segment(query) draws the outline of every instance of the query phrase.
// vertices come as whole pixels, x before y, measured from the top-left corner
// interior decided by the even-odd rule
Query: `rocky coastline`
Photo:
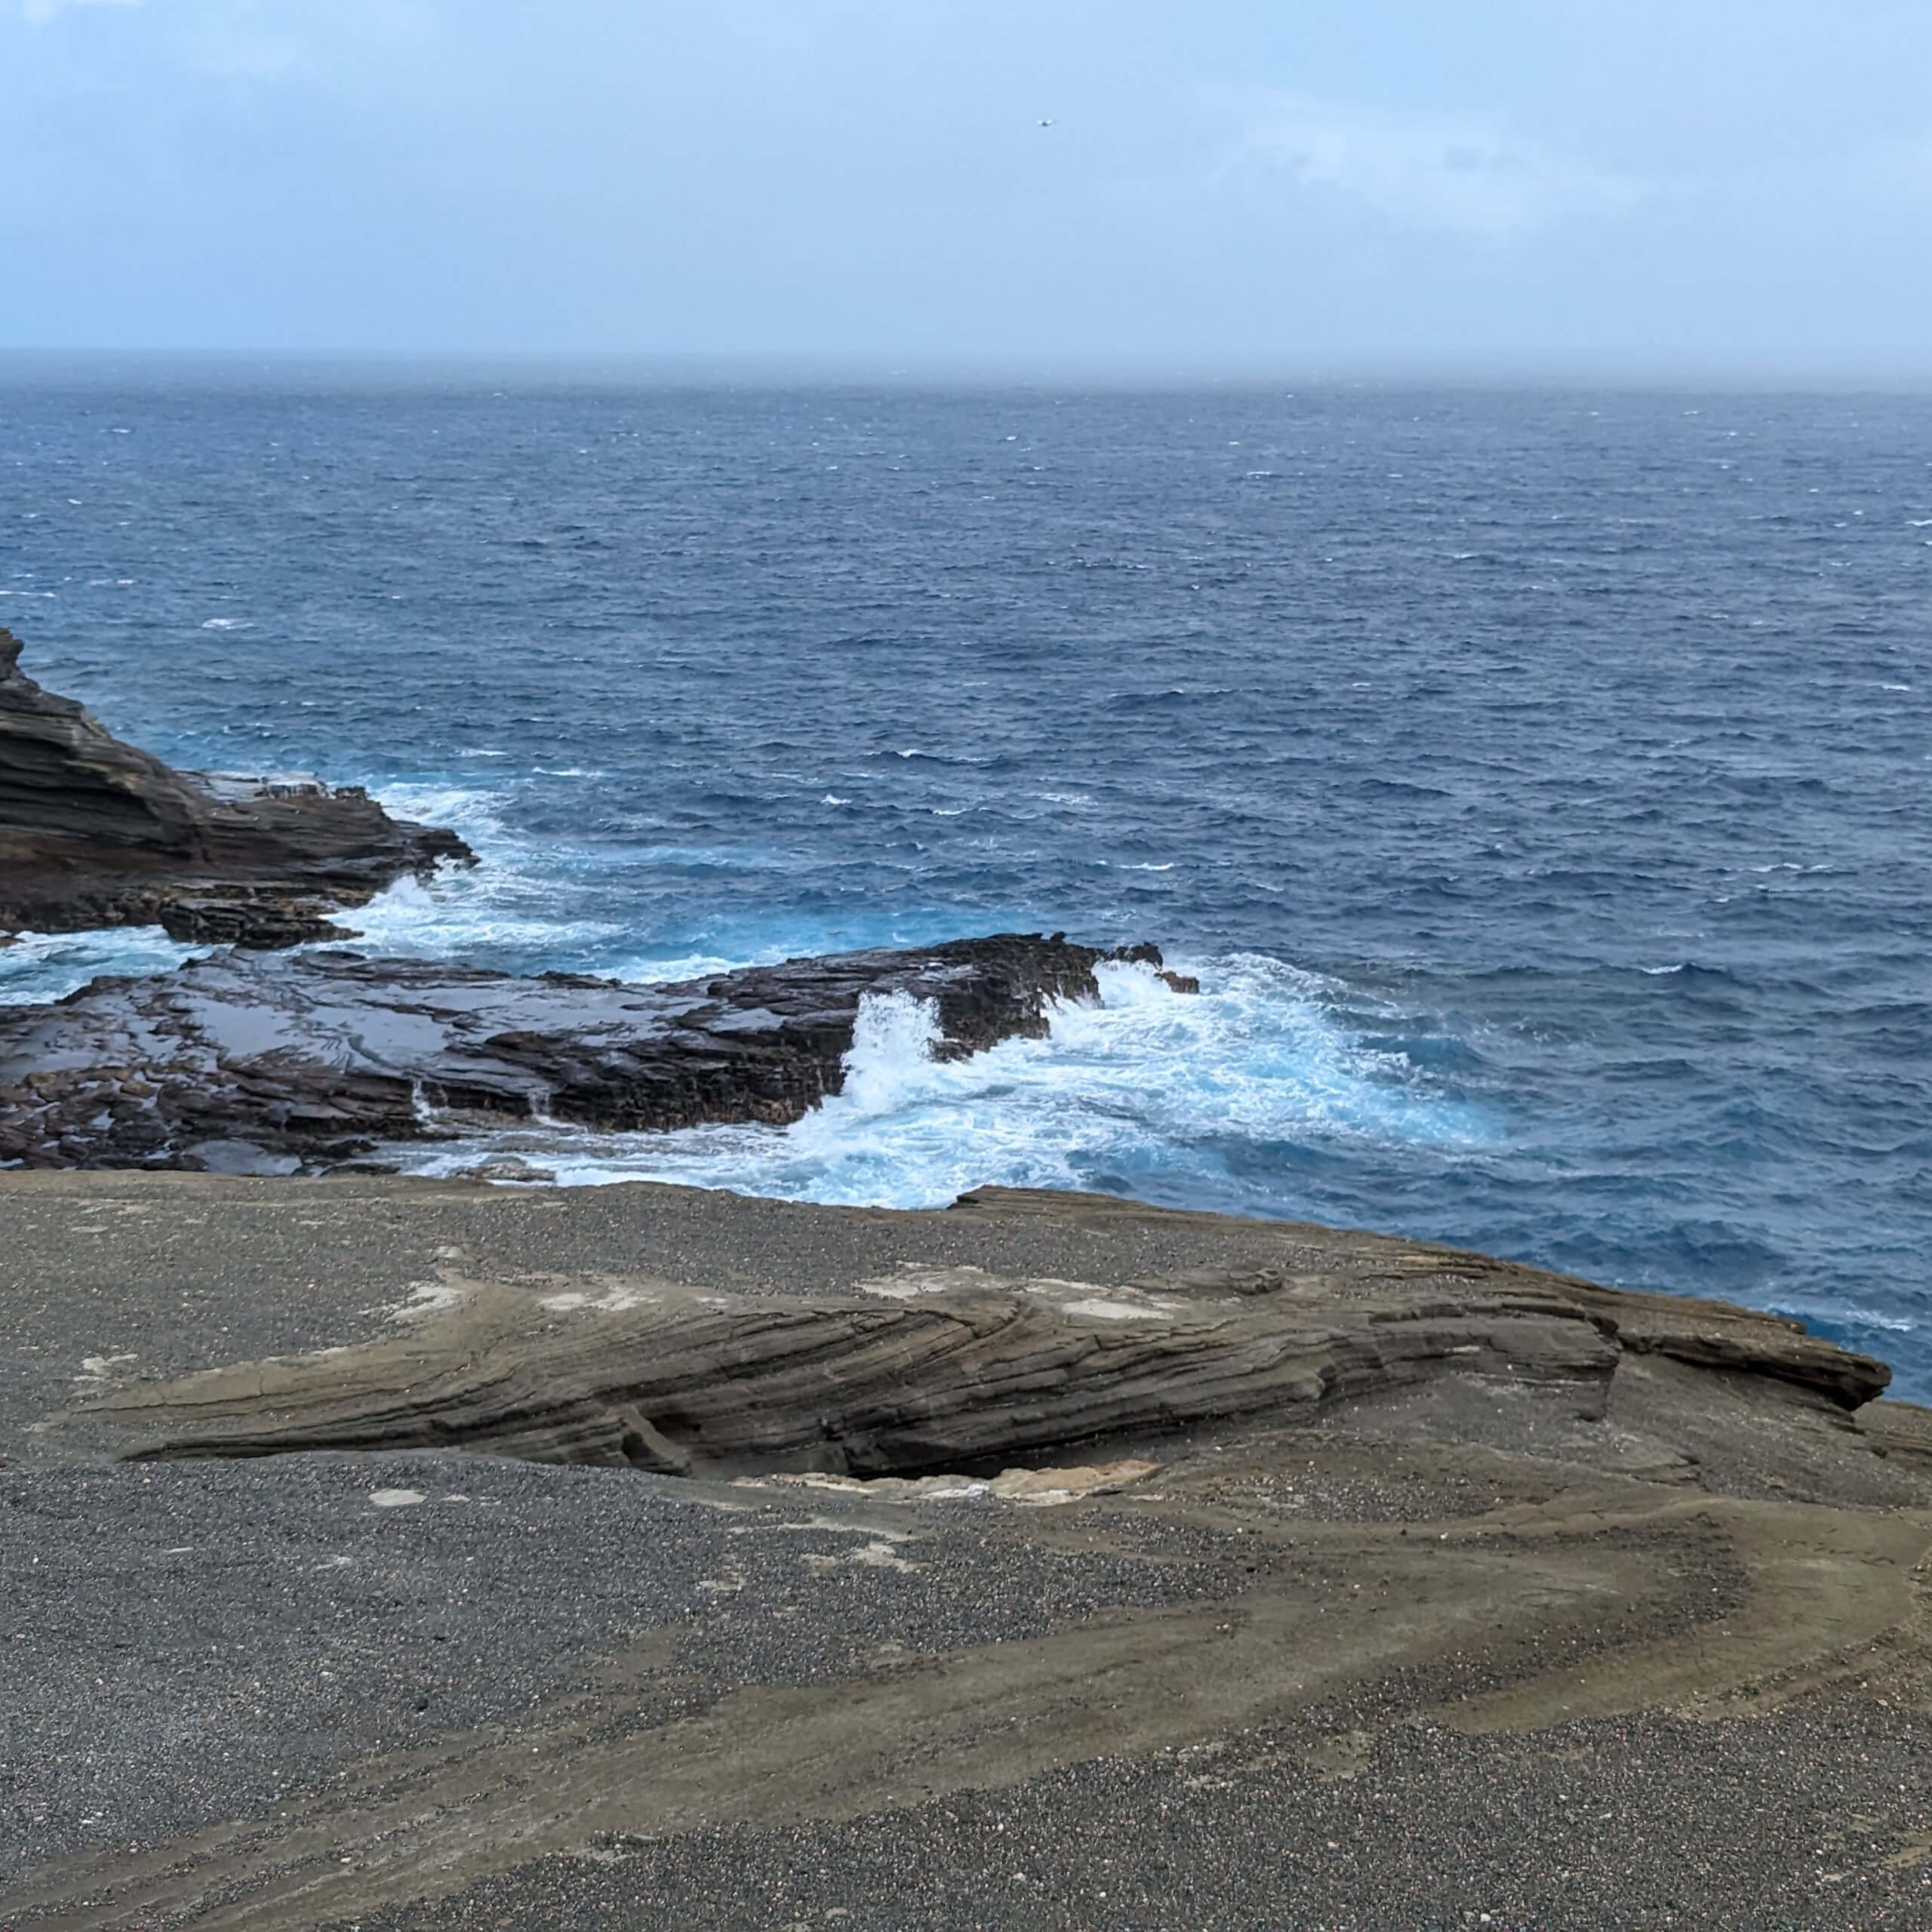
[[[115,737],[77,702],[45,690],[20,668],[21,640],[0,629],[0,935],[156,924],[182,941],[270,948],[354,934],[332,918],[334,912],[362,905],[403,877],[427,875],[443,863],[474,863],[469,848],[454,832],[395,820],[359,788],[333,788],[305,774],[275,778],[182,772]]]
[[[1056,1002],[1097,998],[1103,962],[1126,960],[1192,993],[1149,945],[1112,952],[1034,934],[809,959],[656,986],[288,947],[340,933],[331,915],[466,850],[353,792],[174,773],[26,678],[0,632],[0,930],[147,921],[223,949],[165,975],[99,980],[56,1004],[0,1009],[0,1636],[9,1685],[0,1770],[0,1924],[416,1932],[496,1925],[1644,1925],[1926,1923],[1932,1900],[1932,1412],[1887,1397],[1889,1371],[1780,1316],[1694,1297],[1641,1294],[1398,1236],[1171,1211],[1113,1197],[981,1187],[938,1212],[832,1208],[652,1185],[507,1188],[380,1172],[385,1146],[546,1121],[638,1131],[798,1118],[839,1089],[866,1000],[921,1001],[941,1058],[1044,1034]]]
[[[931,1004],[940,1058],[964,1056],[1013,1037],[1043,1037],[1054,1001],[1098,998],[1096,964],[1121,958],[1161,970],[1160,954],[1149,946],[1109,953],[1052,936],[1006,934],[904,952],[875,951],[789,962],[653,988],[560,973],[526,978],[455,965],[326,952],[267,957],[238,950],[189,961],[169,975],[100,980],[54,1005],[0,1007],[0,1161],[36,1167],[157,1166],[251,1172],[313,1171],[365,1156],[383,1143],[435,1139],[537,1120],[629,1131],[664,1131],[709,1122],[789,1123],[840,1089],[862,998],[896,995]],[[1193,982],[1165,974],[1177,993]]]
[[[903,952],[872,950],[647,988],[557,972],[526,978],[454,964],[372,958],[343,951],[266,953],[349,934],[329,916],[408,875],[474,857],[452,833],[394,820],[363,792],[321,785],[180,773],[115,738],[76,703],[45,691],[19,669],[20,641],[0,631],[0,929],[58,931],[142,921],[223,949],[153,978],[102,978],[54,1005],[0,1007],[0,1164],[33,1168],[143,1166],[269,1174],[322,1171],[398,1143],[539,1120],[626,1131],[664,1131],[715,1122],[790,1123],[840,1088],[861,999],[895,995],[931,1003],[942,1059],[1047,1032],[1054,1002],[1099,997],[1094,968],[1107,958],[1146,964],[1177,993],[1195,989],[1146,945],[1106,952],[1054,936],[1002,934]]]

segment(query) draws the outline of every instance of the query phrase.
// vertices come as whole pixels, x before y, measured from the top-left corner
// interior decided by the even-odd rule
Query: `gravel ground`
[[[1106,1761],[1067,1768],[1006,1792],[979,1792],[847,1823],[616,1839],[517,1872],[434,1906],[361,1918],[359,1932],[479,1932],[508,1926],[823,1927],[855,1932],[928,1927],[989,1932],[1015,1925],[1163,1932],[1170,1928],[1492,1928],[1921,1927],[1932,1918],[1932,1724],[1860,1704],[1833,1706],[1743,1725],[1637,1719],[1561,1727],[1528,1738],[1466,1737],[1440,1728],[1401,1727],[1380,1738],[1271,1730],[1175,1749],[1150,1762]]]
[[[1086,1211],[914,1215],[818,1211],[661,1188],[523,1192],[361,1180],[304,1184],[109,1174],[0,1180],[0,1331],[12,1371],[0,1384],[0,1926],[409,1928],[726,1927],[1804,1927],[1932,1924],[1932,1469],[1903,1434],[1883,1459],[1836,1413],[1789,1390],[1645,1360],[1603,1424],[1472,1381],[1301,1429],[1192,1432],[1152,1444],[1160,1472],[1124,1494],[1053,1509],[534,1466],[453,1452],[126,1465],[108,1433],[48,1421],[109,1386],[393,1333],[398,1311],[488,1280],[545,1294],[648,1277],[751,1296],[842,1288],[913,1263],[1103,1281],[1292,1257],[1306,1231]]]

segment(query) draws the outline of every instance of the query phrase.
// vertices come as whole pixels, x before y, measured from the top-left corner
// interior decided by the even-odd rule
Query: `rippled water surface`
[[[1899,1364],[1906,1388],[1932,1392],[1932,403],[1924,399],[1273,392],[1177,395],[688,391],[544,382],[392,385],[284,370],[0,380],[0,620],[28,639],[29,669],[177,761],[247,769],[293,765],[371,784],[394,809],[457,826],[485,857],[475,875],[393,894],[364,918],[371,947],[650,978],[800,953],[1020,927],[1157,941],[1204,983],[1197,1002],[1115,971],[1105,1006],[964,1065],[931,1062],[918,1009],[869,1008],[845,1094],[795,1128],[536,1138],[565,1179],[647,1174],[819,1199],[936,1203],[980,1180],[1081,1185],[1170,1202],[1400,1229],[1595,1275],[1781,1308]],[[162,968],[182,951],[145,935],[34,940],[0,955],[0,997],[51,997],[100,971]]]

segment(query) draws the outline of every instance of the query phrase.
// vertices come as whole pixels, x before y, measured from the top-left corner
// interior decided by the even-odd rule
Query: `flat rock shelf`
[[[322,952],[263,958],[238,950],[189,962],[170,975],[98,980],[54,1006],[0,1008],[0,1158],[32,1167],[156,1164],[274,1172],[352,1159],[378,1145],[541,1118],[617,1130],[662,1131],[710,1122],[791,1122],[840,1088],[862,998],[896,995],[931,1003],[940,1058],[963,1057],[1013,1037],[1043,1037],[1056,1001],[1100,998],[1094,968],[1103,959],[1131,959],[1161,971],[1161,955],[1149,945],[1108,953],[1054,936],[1005,934],[909,951],[869,951],[747,969],[712,978],[650,987],[557,973],[528,979],[459,965]],[[1163,973],[1177,994],[1194,983]]]

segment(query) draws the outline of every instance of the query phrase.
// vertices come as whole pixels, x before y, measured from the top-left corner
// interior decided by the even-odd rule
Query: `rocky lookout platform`
[[[1109,1198],[985,1190],[925,1214],[822,1208],[648,1185],[563,1190],[355,1177],[312,1180],[50,1171],[1,1176],[0,1631],[7,1671],[0,1923],[153,1928],[754,1926],[1882,1926],[1932,1915],[1932,1414],[1884,1398],[1884,1368],[1764,1314],[1591,1283],[1389,1237],[1167,1211]]]

